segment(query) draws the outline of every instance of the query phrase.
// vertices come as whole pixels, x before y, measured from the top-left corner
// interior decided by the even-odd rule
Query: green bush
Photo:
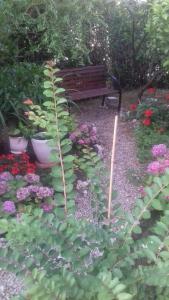
[[[154,177],[152,186],[145,189],[146,195],[144,199],[138,199],[132,213],[123,214],[114,209],[114,215],[116,222],[110,225],[92,223],[76,219],[71,215],[64,218],[59,215],[58,208],[52,214],[44,214],[40,209],[30,210],[28,214],[23,214],[20,219],[1,220],[0,227],[8,231],[6,247],[0,249],[0,266],[15,271],[18,275],[26,277],[26,290],[22,299],[41,300],[67,299],[86,300],[132,300],[167,300],[169,296],[168,280],[169,262],[169,252],[168,248],[169,238],[169,202],[165,199],[169,192],[169,171],[161,177]],[[157,220],[151,221],[154,210],[159,214]]]
[[[9,65],[5,67],[1,68],[0,75],[0,110],[4,115],[11,110],[11,106],[9,102],[10,100],[14,103],[21,102],[25,98],[30,98],[34,99],[34,101],[38,103],[42,101],[43,97],[43,68],[39,65],[27,63],[17,63],[13,65]]]
[[[152,128],[143,126],[136,127],[135,134],[137,146],[137,152],[139,160],[143,163],[150,160],[151,159],[151,155],[150,150],[154,144],[167,144],[165,145],[169,146],[169,132],[167,131],[164,133],[163,134],[159,132],[154,131]]]

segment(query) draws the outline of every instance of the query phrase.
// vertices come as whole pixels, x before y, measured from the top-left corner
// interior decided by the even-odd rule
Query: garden
[[[90,0],[80,1],[38,0],[5,0],[0,2],[0,71],[0,300],[104,300],[169,300],[168,276],[169,272],[169,85],[169,13],[169,0],[132,0]],[[93,96],[89,96],[89,88],[94,90]],[[73,92],[80,98],[73,99]],[[83,84],[82,72],[85,79]]]

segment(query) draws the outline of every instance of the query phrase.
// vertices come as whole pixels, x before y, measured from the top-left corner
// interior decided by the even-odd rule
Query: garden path
[[[128,104],[128,100],[131,96],[131,94],[133,98],[133,93],[125,93],[123,96],[123,104],[121,117],[119,119],[117,137],[115,160],[114,178],[113,183],[114,181],[113,188],[117,193],[116,201],[120,202],[125,210],[130,210],[132,207],[139,192],[139,187],[142,171],[142,167],[139,162],[137,158],[137,154],[134,135],[133,134],[133,126],[131,122],[124,122],[123,118],[123,114],[127,109]],[[110,171],[111,149],[112,145],[113,133],[114,119],[116,111],[116,106],[111,104],[106,108],[101,108],[100,105],[101,101],[98,99],[92,99],[94,100],[83,101],[78,103],[80,111],[75,110],[75,118],[78,122],[85,123],[93,123],[97,126],[99,140],[104,149],[104,161],[107,168],[108,172]],[[82,197],[78,202],[78,210],[82,216],[90,216],[90,212],[89,208],[90,204],[85,202]],[[109,182],[108,176],[104,174],[103,177],[104,187],[108,186]]]

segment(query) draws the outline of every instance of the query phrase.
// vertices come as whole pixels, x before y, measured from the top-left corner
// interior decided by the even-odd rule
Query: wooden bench
[[[118,100],[118,111],[120,110],[121,104],[121,88],[119,83],[117,79],[113,76],[107,74],[106,70],[104,65],[97,65],[95,66],[90,66],[78,68],[70,68],[64,69],[59,72],[59,76],[63,77],[62,87],[64,87],[66,91],[67,95],[71,100],[76,101],[84,99],[96,98],[97,97],[102,97],[102,106],[104,106],[106,97],[117,95],[113,98]],[[111,81],[111,86],[108,86],[107,81],[109,78]]]

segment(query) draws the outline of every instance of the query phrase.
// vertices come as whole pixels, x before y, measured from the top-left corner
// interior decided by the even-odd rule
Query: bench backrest
[[[71,92],[89,90],[102,88],[106,87],[106,70],[104,65],[99,65],[95,66],[90,66],[78,68],[68,68],[63,70],[59,72],[59,76],[63,77],[63,81],[62,86],[68,91],[73,91]]]

